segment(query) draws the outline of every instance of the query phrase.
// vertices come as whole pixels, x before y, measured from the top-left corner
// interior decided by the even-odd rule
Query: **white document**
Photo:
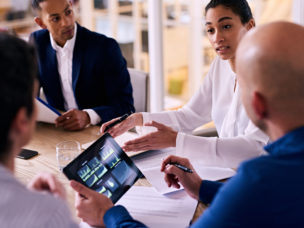
[[[160,166],[155,167],[146,169],[141,169],[142,172],[151,185],[160,193],[163,194],[176,191],[180,189],[177,189],[172,187],[169,188],[166,183],[164,179],[164,173],[160,171]],[[230,177],[234,175],[235,171],[231,169],[227,168],[209,167],[200,166],[193,164],[193,167],[194,165],[196,171],[203,180],[207,180],[214,181],[225,179]],[[183,189],[182,185],[181,189]]]
[[[79,228],[93,228],[93,227],[86,223],[82,221],[81,223],[80,221]]]
[[[225,179],[234,176],[236,173],[237,172],[232,169],[228,168],[214,167],[209,167],[203,166],[198,163],[193,163],[192,165],[201,178],[204,180],[216,181]]]
[[[142,170],[143,170],[156,167],[160,167],[161,164],[163,160],[167,157],[172,154],[175,155],[175,149],[169,148],[166,149],[149,151],[149,153],[144,153],[132,158],[133,162],[137,165],[136,166]]]
[[[132,140],[139,137],[139,134],[132,132],[128,132],[128,131],[123,134],[114,138],[117,143],[122,147],[127,141]],[[142,153],[146,151],[138,151],[136,152],[126,152],[126,154],[130,157],[134,156]],[[96,141],[93,141],[88,143],[82,144],[82,148],[85,149],[86,149],[94,143]]]
[[[139,221],[143,223],[147,226],[151,228],[166,228],[170,227],[179,228],[183,228],[188,227],[190,222],[192,219],[197,205],[197,201],[193,199],[189,196],[183,190],[173,193],[165,195],[165,196],[158,193],[151,187],[133,186],[115,205],[123,205],[129,212],[134,219]],[[84,222],[79,223],[80,228],[91,228],[91,226]]]
[[[115,205],[122,205],[127,208],[133,218],[143,223],[149,227],[154,228],[166,228],[170,227],[179,228],[183,228],[188,227],[190,222],[193,217],[197,205],[197,201],[193,199],[189,196],[183,190],[165,195],[156,192],[154,188],[150,187],[133,186]]]
[[[38,111],[37,120],[38,121],[49,123],[55,123],[55,121],[59,116],[59,115],[47,106],[41,102],[39,100],[35,99],[36,105]]]
[[[170,192],[178,191],[178,189],[168,187],[164,180],[164,173],[160,172],[160,168],[163,160],[168,156],[175,153],[175,149],[171,148],[167,148],[169,149],[158,150],[143,154],[136,157],[132,158],[133,161],[136,165],[141,171],[152,186],[158,191],[163,194]],[[231,169],[227,168],[211,167],[207,167],[203,165],[199,162],[193,162],[192,164],[194,168],[199,175],[203,180],[208,180],[215,181],[228,178],[234,175],[235,171]]]
[[[180,187],[182,188],[178,189],[172,187],[168,188],[167,184],[164,179],[164,173],[162,172],[160,172],[160,167],[153,167],[155,168],[144,169],[146,170],[141,170],[144,175],[148,181],[160,194],[164,194],[172,192],[177,191],[184,188],[182,186]]]

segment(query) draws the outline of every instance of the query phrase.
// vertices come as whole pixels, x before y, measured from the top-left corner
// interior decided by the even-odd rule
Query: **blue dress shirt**
[[[303,215],[304,202],[304,126],[289,133],[266,147],[265,148],[269,155],[256,158],[242,163],[236,175],[224,184],[217,182],[207,181],[203,181],[200,190],[200,199],[205,203],[211,203],[210,207],[203,214],[191,227],[210,227],[214,228],[221,227],[244,227],[248,228],[253,227],[304,227],[304,213]],[[125,209],[121,208],[119,216],[117,216],[116,206],[107,212],[104,217],[105,223],[107,227],[143,227],[143,224],[133,220]]]

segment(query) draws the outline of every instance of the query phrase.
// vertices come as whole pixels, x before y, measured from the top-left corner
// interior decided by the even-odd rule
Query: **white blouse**
[[[177,111],[168,111],[157,113],[143,113],[143,118],[144,124],[153,120],[164,124],[171,127],[178,132],[176,143],[176,151],[177,155],[187,157],[193,161],[199,160],[203,165],[236,168],[242,161],[264,154],[263,146],[268,142],[269,138],[250,121],[241,102],[239,86],[237,85],[234,92],[236,75],[232,70],[228,61],[222,60],[218,57],[216,57],[200,88],[187,104],[182,108]],[[191,133],[194,129],[213,120],[220,138],[193,136]]]

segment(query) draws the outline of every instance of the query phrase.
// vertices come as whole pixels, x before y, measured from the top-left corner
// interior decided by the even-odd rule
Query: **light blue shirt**
[[[72,219],[66,204],[61,200],[48,193],[34,192],[29,190],[14,177],[7,169],[0,165],[0,227],[11,228],[76,228],[78,226]]]

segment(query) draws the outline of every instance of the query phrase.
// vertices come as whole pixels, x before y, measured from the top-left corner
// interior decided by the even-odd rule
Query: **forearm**
[[[262,147],[266,144],[264,142],[251,139],[249,136],[241,136],[229,138],[203,137],[196,136],[179,133],[177,137],[176,151],[177,155],[185,157],[189,157],[191,161],[200,160],[204,165],[208,166],[212,166],[232,168],[237,168],[240,163],[245,160],[262,155],[264,151]]]
[[[176,111],[167,111],[156,113],[143,113],[143,122],[145,123],[149,122],[154,121],[164,124],[172,128],[177,131],[185,132],[186,133],[190,133],[196,128],[212,120],[207,115],[207,117],[203,114],[201,115],[196,113],[192,110],[187,107],[180,109]]]

